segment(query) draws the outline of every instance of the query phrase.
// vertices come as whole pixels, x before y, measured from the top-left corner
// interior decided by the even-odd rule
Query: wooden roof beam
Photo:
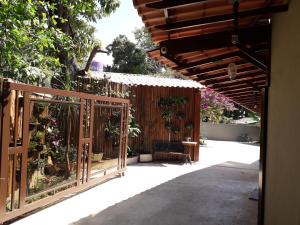
[[[260,76],[262,77],[248,78],[237,80],[230,81],[228,82],[218,83],[208,86],[213,89],[218,90],[218,88],[227,87],[229,87],[237,85],[244,84],[248,82],[250,82],[254,84],[256,83],[254,82],[265,82],[265,76]]]
[[[264,75],[266,74],[260,71],[256,71],[258,72],[252,72],[248,73],[238,74],[237,78],[234,80],[237,80],[251,77],[256,78],[254,77]],[[224,77],[224,78],[217,80],[205,80],[205,85],[209,85],[231,81],[229,77],[225,76]],[[200,80],[195,80],[198,81]],[[216,79],[215,77],[214,79]],[[201,80],[203,80],[202,78]]]
[[[213,66],[203,69],[201,69],[199,70],[203,73],[211,72],[215,72],[227,70],[229,63],[224,64],[215,66]],[[247,66],[249,63],[244,60],[239,60],[234,62],[235,65],[243,67],[243,66]],[[224,61],[226,60],[228,59],[224,59]]]
[[[227,60],[238,55],[238,52],[235,51],[235,52],[226,53],[224,54],[211,57],[206,58],[198,61],[186,64],[181,63],[181,64],[174,68],[174,69],[179,71],[189,69],[191,69],[198,66],[210,63],[213,63],[217,61],[223,60]]]
[[[244,83],[242,84],[241,84],[234,86],[226,87],[222,87],[214,89],[215,91],[220,92],[230,90],[234,90],[242,88],[248,88],[249,86],[248,84]]]
[[[223,94],[230,93],[228,94],[238,92],[252,90],[253,92],[253,88],[249,86],[244,87],[235,89],[220,90],[222,91],[218,90],[220,91],[217,92]]]
[[[239,44],[235,45],[240,49],[239,56],[247,60],[260,69],[264,71],[267,71],[267,67],[259,58],[255,53],[251,51],[253,50],[245,48],[243,45]]]
[[[202,74],[197,76],[197,79],[194,80],[198,81],[205,80],[208,86],[211,83],[208,83],[212,80],[223,78],[222,81],[222,82],[227,81],[231,81],[228,75],[228,72],[226,71],[224,72],[222,72],[211,75],[207,74]],[[264,73],[265,72],[257,71],[255,67],[251,66],[246,68],[241,68],[237,70],[237,76],[235,80],[236,80],[242,76],[245,75],[256,75]],[[218,82],[219,81],[213,81],[212,84],[214,84]]]
[[[221,93],[222,92],[234,90],[247,89],[253,88],[254,89],[258,91],[259,91],[258,87],[257,89],[253,87],[246,84],[241,85],[232,87],[228,87],[224,88],[214,89],[216,91]]]
[[[228,93],[224,93],[225,96],[229,97],[229,98],[238,96],[239,97],[247,96],[251,95],[255,95],[255,91],[251,90],[247,91],[236,92]]]
[[[160,43],[160,52],[162,56],[167,54],[175,56],[179,54],[191,52],[208,50],[221,48],[234,47],[231,41],[232,37],[232,31],[228,30],[230,31],[226,31],[209,34],[182,38],[169,40],[164,41]],[[247,44],[255,44],[262,43],[270,41],[271,33],[271,25],[261,26],[248,28],[244,28],[239,30],[239,37],[240,43]]]
[[[260,103],[260,99],[259,98],[255,98],[254,95],[252,98],[248,97],[249,98],[237,98],[239,99],[235,98],[234,101],[245,102],[251,102],[252,101],[253,102],[254,101],[258,103],[259,101]]]
[[[252,93],[238,94],[227,94],[226,96],[232,99],[242,97],[240,98],[245,97],[251,97],[255,96],[254,92],[250,92]]]
[[[198,19],[182,21],[161,25],[155,26],[155,28],[166,31],[172,31],[181,29],[185,28],[189,28],[197,26],[206,25],[216,23],[232,21],[234,18],[234,14],[230,12],[230,13],[222,15],[206,17],[203,17]],[[247,17],[260,15],[264,15],[272,13],[287,11],[288,9],[288,4],[282,4],[284,5],[279,5],[264,7],[265,8],[252,9],[238,12],[238,18],[243,18]],[[175,2],[179,1],[177,0],[178,1],[173,1]]]
[[[243,105],[247,105],[253,107],[254,107],[255,104],[257,108],[258,106],[258,102],[255,100],[252,101],[238,101],[239,103]]]
[[[160,9],[166,9],[178,7],[183,6],[185,6],[197,3],[206,2],[208,1],[206,0],[175,0],[177,1],[171,0],[161,0],[163,1],[159,1],[151,3],[146,4],[145,6],[149,8]]]
[[[233,100],[239,102],[243,102],[256,101],[258,104],[259,100],[260,99],[247,98],[243,98],[239,99],[235,99]]]
[[[202,78],[213,79],[221,77],[228,76],[228,74],[227,70],[221,70],[221,71],[214,74],[203,73],[203,71],[199,69],[200,73],[198,71],[194,72],[188,74],[188,76],[196,76],[200,79]],[[257,70],[257,68],[251,65],[247,64],[244,65],[248,65],[247,66],[239,68],[237,70],[238,73],[247,72],[251,72],[253,70]],[[212,72],[214,71],[210,71],[208,72]]]

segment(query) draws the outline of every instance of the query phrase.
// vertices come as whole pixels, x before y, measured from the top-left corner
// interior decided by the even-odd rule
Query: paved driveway
[[[60,225],[74,224],[125,225],[182,225],[186,224],[193,225],[255,225],[257,214],[257,202],[248,199],[250,193],[257,185],[259,148],[255,146],[229,142],[223,142],[209,141],[207,146],[200,149],[200,162],[193,165],[185,165],[158,163],[130,165],[125,177],[117,178],[103,184],[43,210],[14,223],[16,225],[24,224],[29,225]]]

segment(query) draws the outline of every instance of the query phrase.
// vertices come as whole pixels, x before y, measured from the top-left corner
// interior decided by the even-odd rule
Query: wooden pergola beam
[[[226,76],[228,76],[228,72],[223,70],[224,71],[221,71],[211,75],[207,73],[200,73],[198,71],[194,72],[188,74],[188,76],[196,76],[200,79],[214,79]],[[252,72],[252,70],[257,70],[257,68],[251,65],[251,66],[244,67],[240,68],[237,69],[237,73],[248,72]]]
[[[227,81],[231,81],[228,75],[227,71],[223,72],[222,72],[211,75],[207,74],[204,74],[198,75],[196,81],[205,81],[207,86],[208,85],[210,84],[209,82],[213,80],[220,79],[220,83],[221,82]],[[242,76],[247,75],[251,76],[256,75],[264,73],[260,71],[257,71],[255,67],[251,66],[250,67],[238,69],[237,74],[236,80],[240,78]],[[216,83],[218,83],[219,81],[214,81],[213,84]],[[221,79],[222,78],[224,79]]]
[[[165,31],[172,31],[181,29],[185,28],[189,28],[197,26],[206,25],[214,23],[217,23],[231,21],[234,19],[234,14],[230,12],[231,13],[220,15],[207,17],[203,17],[198,19],[183,21],[182,21],[155,26],[156,29],[164,30]],[[287,11],[288,9],[288,4],[283,4],[285,5],[278,5],[265,7],[263,8],[253,9],[242,11],[238,13],[238,18],[243,18],[247,17],[260,15],[264,15],[272,13]],[[173,1],[175,2],[179,1],[177,0],[178,1]]]
[[[259,105],[257,100],[252,100],[254,101],[248,100],[250,101],[239,101],[240,104],[245,105],[252,106],[253,108],[254,105],[258,106]]]
[[[226,91],[230,90],[234,90],[242,88],[249,87],[249,85],[245,83],[237,85],[234,86],[226,87],[215,88],[214,90],[218,92]]]
[[[246,102],[253,102],[254,101],[258,103],[259,101],[259,99],[243,98],[245,99],[234,99],[234,101],[241,102],[241,103]]]
[[[166,9],[189,5],[202,2],[207,2],[207,0],[175,0],[177,1],[171,0],[164,0],[156,2],[146,4],[145,6],[149,8],[160,9]]]
[[[226,96],[232,99],[242,97],[252,97],[256,95],[252,92],[251,93],[239,94],[227,94]]]
[[[232,47],[233,45],[231,41],[232,35],[232,30],[208,34],[182,38],[163,41],[160,44],[161,55],[165,55],[167,54],[175,56],[179,54],[190,52],[201,51],[221,48]],[[255,44],[262,43],[270,41],[271,33],[271,28],[270,24],[265,26],[260,26],[248,28],[244,28],[239,30],[239,41],[245,45],[248,44]]]
[[[262,75],[265,75],[265,73],[260,71],[256,71],[258,72],[254,72],[238,74],[237,78],[234,80],[237,80],[245,78],[254,77]],[[209,85],[214,84],[221,83],[229,81],[231,81],[229,77],[225,76],[223,78],[218,80],[214,80],[215,79],[217,78],[213,78],[213,80],[207,80],[205,80],[205,85]],[[201,80],[203,80],[202,78]]]
[[[200,69],[201,73],[203,73],[214,72],[227,70],[228,66],[229,63],[224,64],[215,66],[213,66],[203,69]],[[244,60],[239,60],[234,62],[235,65],[243,67],[244,66],[248,66],[246,65],[250,63],[248,63]],[[228,59],[223,59],[226,60]]]
[[[250,91],[235,92],[229,93],[224,93],[224,95],[228,97],[232,97],[236,96],[240,97],[252,95],[256,95],[253,93],[256,93],[252,90],[248,90]]]
[[[246,91],[250,90],[248,91],[252,90],[253,92],[253,88],[249,86],[244,87],[235,89],[231,89],[220,91],[217,92],[223,94],[230,93],[228,94],[233,93]]]
[[[189,69],[196,67],[200,65],[208,64],[209,63],[213,63],[217,61],[223,60],[227,60],[233,57],[235,57],[239,55],[237,52],[229,52],[231,53],[227,53],[211,57],[208,57],[204,59],[194,62],[186,64],[182,63],[177,67],[173,68],[178,71]]]
[[[229,87],[237,85],[244,84],[248,82],[254,83],[259,81],[261,82],[265,82],[265,76],[260,76],[262,77],[248,78],[242,79],[230,81],[229,82],[217,83],[210,86],[209,87],[214,89],[217,90],[219,89],[217,88],[228,87]]]
[[[247,60],[260,69],[264,71],[267,71],[267,67],[266,64],[263,63],[254,52],[250,49],[245,48],[243,45],[239,44],[235,45],[240,49],[239,56]]]
[[[249,98],[246,98],[242,99],[235,99],[233,100],[241,103],[248,102],[254,102],[259,103],[260,101],[260,99],[253,99]]]

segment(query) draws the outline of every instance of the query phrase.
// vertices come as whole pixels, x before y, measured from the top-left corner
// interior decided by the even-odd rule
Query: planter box
[[[150,162],[154,159],[152,159],[152,154],[140,154],[140,162]]]
[[[139,156],[135,156],[131,157],[128,157],[127,160],[127,165],[129,165],[133,164],[138,163]]]

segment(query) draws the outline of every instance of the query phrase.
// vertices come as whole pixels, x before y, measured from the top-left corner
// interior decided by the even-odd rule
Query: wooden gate
[[[54,202],[72,193],[76,193],[112,177],[123,174],[126,168],[128,117],[130,100],[93,95],[77,92],[58,90],[22,84],[1,80],[1,94],[2,98],[1,111],[1,154],[0,177],[0,224],[25,213]],[[100,121],[94,109],[100,107],[112,110],[118,108],[120,118],[118,128],[117,164],[115,170],[111,172],[105,169],[97,171],[97,176],[91,177],[96,153],[93,153],[94,133],[95,121]],[[103,164],[104,160],[96,161]],[[102,124],[102,128],[108,125]]]

